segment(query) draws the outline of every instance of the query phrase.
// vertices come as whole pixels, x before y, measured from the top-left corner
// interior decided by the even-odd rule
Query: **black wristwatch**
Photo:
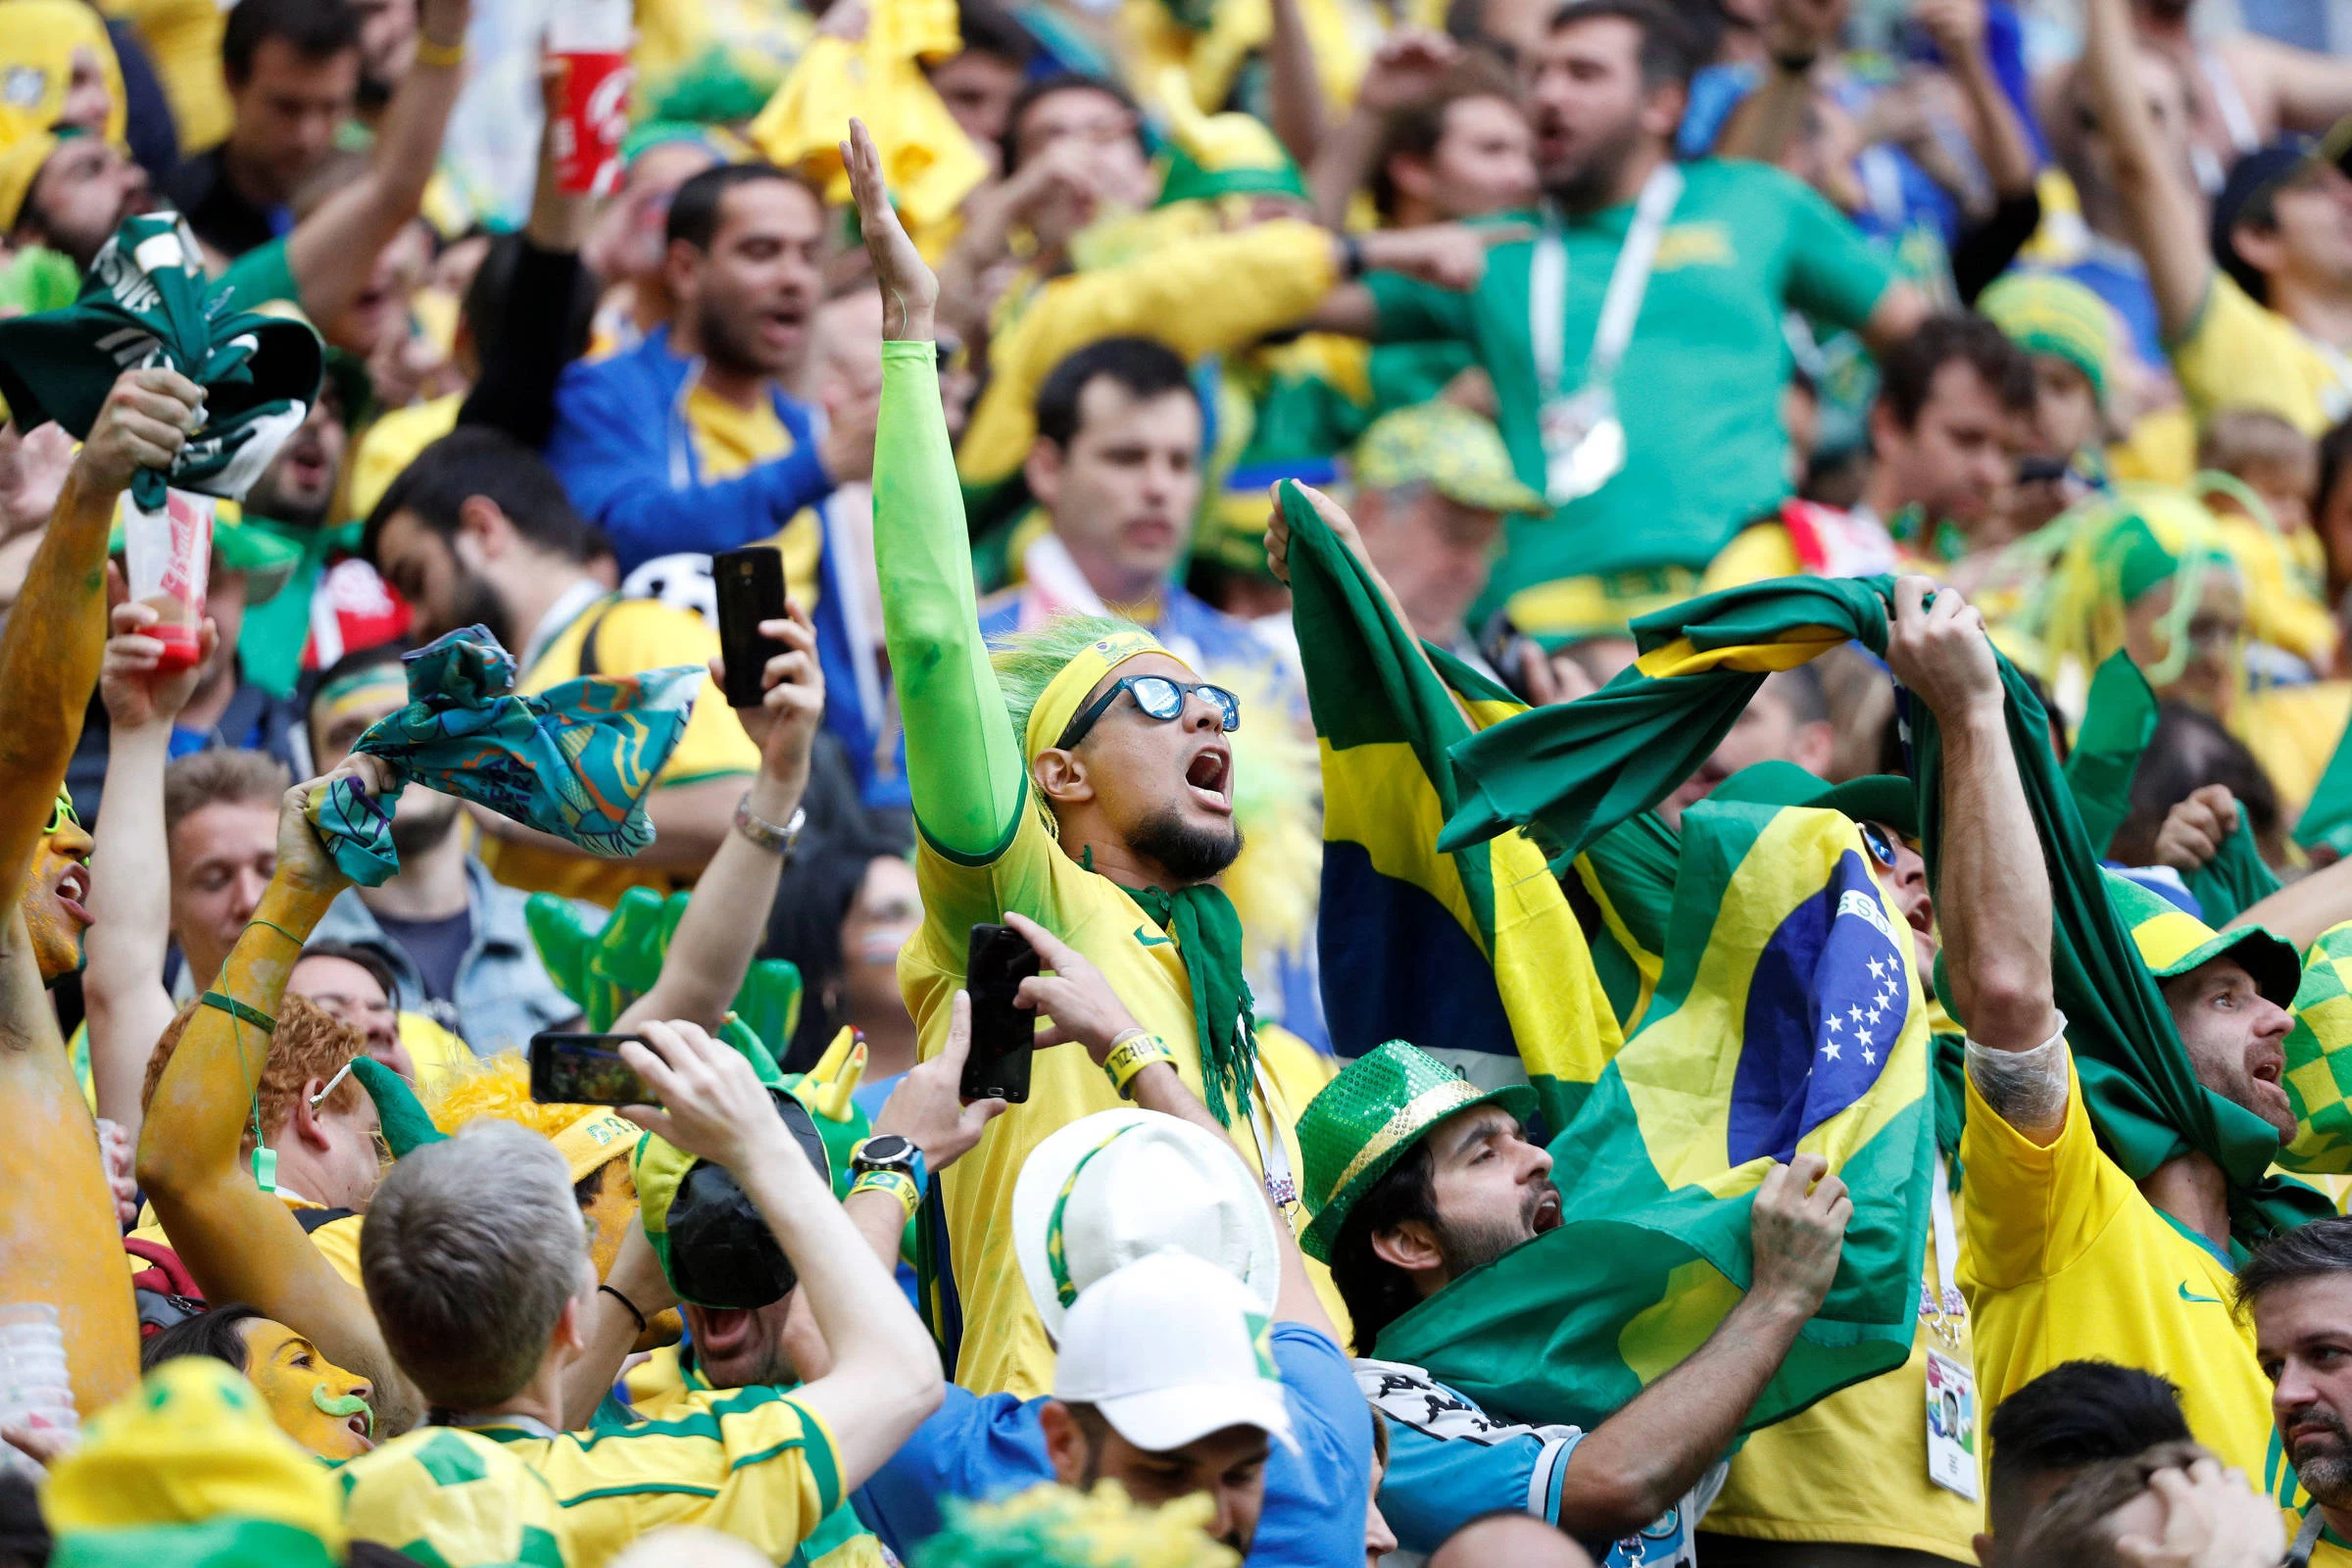
[[[894,1132],[871,1135],[859,1145],[853,1155],[852,1170],[853,1179],[872,1171],[895,1172],[906,1176],[920,1192],[927,1184],[927,1171],[921,1150],[909,1139]]]

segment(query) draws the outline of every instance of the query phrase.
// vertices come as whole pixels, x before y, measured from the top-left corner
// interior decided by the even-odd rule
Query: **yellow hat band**
[[[612,1112],[599,1110],[573,1123],[551,1140],[564,1159],[574,1184],[612,1159],[631,1152],[643,1129]]]
[[[1147,632],[1136,630],[1116,633],[1097,640],[1067,662],[1046,687],[1030,713],[1024,735],[1024,756],[1029,761],[1055,743],[1096,686],[1120,665],[1143,655],[1155,654],[1176,658],[1166,647]]]

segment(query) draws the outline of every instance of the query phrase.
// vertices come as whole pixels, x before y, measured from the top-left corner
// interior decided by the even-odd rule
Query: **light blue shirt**
[[[395,1004],[430,1016],[463,1037],[477,1055],[488,1056],[508,1050],[524,1051],[532,1035],[578,1019],[581,1008],[560,991],[547,972],[532,942],[524,914],[528,894],[494,881],[478,858],[469,853],[466,863],[472,937],[458,972],[454,1006],[428,1001],[419,970],[403,947],[386,932],[354,888],[340,893],[315,930],[312,940],[346,942],[378,953],[392,968],[401,993]]]
[[[1403,1550],[1427,1554],[1464,1525],[1484,1514],[1510,1508],[1558,1524],[1567,1460],[1586,1433],[1571,1425],[1527,1426],[1498,1422],[1463,1396],[1432,1379],[1421,1367],[1360,1358],[1353,1363],[1356,1387],[1389,1422],[1390,1460],[1379,1495],[1381,1510]],[[1691,1568],[1696,1562],[1693,1536],[1703,1512],[1723,1484],[1726,1467],[1718,1462],[1681,1501],[1645,1528],[1611,1543],[1601,1568]]]

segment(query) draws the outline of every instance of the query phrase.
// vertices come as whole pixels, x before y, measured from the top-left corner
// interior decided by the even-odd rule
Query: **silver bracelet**
[[[780,827],[752,813],[749,790],[734,808],[733,823],[735,829],[756,846],[780,856],[787,866],[791,863],[797,843],[806,822],[806,808],[796,808],[789,821]]]

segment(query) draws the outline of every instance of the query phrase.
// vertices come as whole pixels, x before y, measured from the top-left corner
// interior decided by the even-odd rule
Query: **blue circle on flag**
[[[1751,977],[1728,1124],[1728,1159],[1734,1166],[1764,1154],[1787,1162],[1803,1137],[1856,1102],[1874,1087],[1903,1028],[1911,999],[1899,942],[1908,937],[1908,927],[1893,924],[1858,852],[1842,853],[1824,887],[1786,916],[1760,955]]]

